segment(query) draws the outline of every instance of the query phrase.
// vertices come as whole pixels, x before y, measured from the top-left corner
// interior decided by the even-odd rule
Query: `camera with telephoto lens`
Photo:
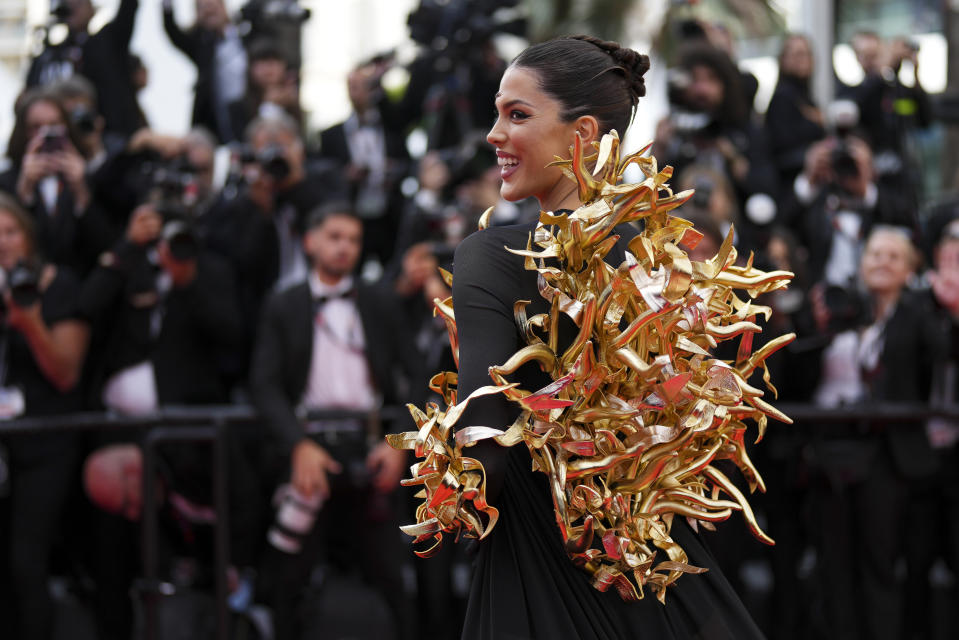
[[[847,143],[844,139],[839,139],[830,156],[830,164],[837,180],[842,180],[858,178],[860,173],[858,164],[855,158],[852,154]]]
[[[830,165],[837,180],[851,179],[858,178],[860,174],[859,165],[851,151],[848,140],[853,131],[859,123],[859,109],[855,102],[848,100],[836,100],[828,106],[826,116],[828,125],[836,142],[830,156]]]
[[[9,270],[0,270],[0,291],[9,292],[15,305],[22,308],[32,306],[40,299],[39,282],[39,271],[26,261],[21,259]],[[1,296],[0,301],[0,312],[6,312],[5,296]]]
[[[307,496],[298,491],[294,486],[287,484],[279,487],[273,498],[273,502],[276,509],[275,519],[267,533],[267,539],[272,546],[288,554],[298,554],[302,548],[303,540],[308,536],[312,529],[318,512],[324,502],[318,491],[311,496]]]
[[[180,262],[194,260],[198,257],[200,250],[200,242],[190,220],[165,217],[165,222],[160,236],[166,243],[173,258]]]
[[[498,33],[511,33],[515,35],[524,35],[526,28],[526,19],[521,17],[504,16],[499,10],[514,8],[519,4],[518,0],[422,0],[417,8],[409,14],[407,22],[410,29],[410,36],[414,41],[430,47],[438,52],[444,52],[451,57],[470,57],[478,52],[479,45]]]
[[[160,237],[166,241],[172,256],[179,261],[192,260],[198,256],[200,248],[200,241],[194,229],[194,221],[198,213],[199,197],[199,189],[196,170],[184,154],[165,161],[161,160],[146,162],[142,168],[148,200],[162,217],[165,223]]]

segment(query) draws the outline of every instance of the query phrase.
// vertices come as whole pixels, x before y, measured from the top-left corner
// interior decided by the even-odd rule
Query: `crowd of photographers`
[[[309,409],[367,409],[431,399],[424,382],[437,371],[455,369],[443,322],[431,313],[432,300],[450,295],[439,271],[489,206],[493,225],[531,221],[536,207],[501,200],[495,157],[484,140],[504,63],[489,36],[512,27],[426,1],[410,18],[412,36],[424,45],[401,100],[387,98],[379,81],[394,62],[387,54],[360,64],[345,78],[353,111],[345,121],[314,136],[307,130],[298,95],[298,28],[308,15],[294,3],[251,2],[235,20],[219,0],[197,0],[195,25],[181,28],[169,2],[163,2],[163,25],[172,43],[197,67],[191,131],[182,137],[152,132],[136,101],[147,72],[128,49],[138,0],[122,0],[114,20],[90,35],[91,0],[61,0],[53,10],[70,31],[33,60],[7,149],[8,169],[0,175],[0,309],[0,415],[9,418],[101,409],[136,416],[166,405],[254,404],[263,423],[234,429],[230,436],[231,609],[264,637],[295,638],[310,617],[304,594],[356,569],[376,591],[397,637],[455,637],[466,560],[451,550],[412,566],[395,526],[410,519],[409,495],[394,490],[408,462],[381,444],[383,431],[408,430],[411,423],[395,416],[374,429],[356,419],[308,420]],[[771,362],[781,399],[829,407],[889,401],[950,403],[956,389],[950,343],[959,307],[959,232],[950,209],[924,219],[910,137],[932,117],[922,86],[899,82],[900,68],[918,64],[913,44],[861,32],[853,42],[865,79],[826,108],[811,98],[812,50],[803,35],[784,39],[778,84],[765,115],[753,111],[756,80],[737,68],[728,33],[720,28],[686,24],[681,53],[670,76],[670,114],[657,126],[654,155],[676,168],[673,187],[697,189],[682,213],[706,233],[694,260],[714,255],[730,231],[742,259],[754,252],[757,266],[795,271],[794,286],[771,297],[767,336],[796,331],[798,341]],[[760,451],[772,498],[760,505],[779,547],[767,559],[774,575],[768,632],[775,637],[896,637],[929,636],[928,571],[938,556],[959,570],[959,523],[949,520],[959,487],[953,474],[959,427],[947,421],[882,427],[859,422],[774,430]],[[67,575],[85,592],[101,638],[131,637],[142,480],[141,435],[113,431],[0,438],[0,610],[19,638],[50,638],[56,617],[47,583],[52,573]],[[179,585],[205,585],[211,510],[209,449],[175,444],[161,451],[160,488],[166,578]],[[736,583],[760,551],[722,537],[714,541],[727,573]],[[411,159],[405,139],[414,126],[427,132],[429,151]],[[815,550],[816,593],[811,597],[803,583],[810,548]],[[215,179],[215,159],[227,148],[226,177]],[[906,520],[923,545],[904,542]],[[254,614],[261,605],[274,614],[271,624]]]

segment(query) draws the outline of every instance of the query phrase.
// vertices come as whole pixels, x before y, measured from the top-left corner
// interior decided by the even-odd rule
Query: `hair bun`
[[[648,56],[641,54],[630,48],[621,46],[618,42],[602,40],[593,36],[580,35],[572,37],[590,43],[607,53],[617,65],[623,69],[631,91],[637,99],[644,96],[646,92],[644,74],[651,68]]]

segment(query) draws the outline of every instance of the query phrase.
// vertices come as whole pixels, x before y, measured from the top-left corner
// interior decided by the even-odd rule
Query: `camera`
[[[196,171],[185,156],[181,155],[167,161],[158,160],[144,163],[142,169],[146,182],[146,189],[150,200],[164,219],[188,219],[194,216],[199,197]]]
[[[200,250],[199,240],[190,222],[186,220],[173,218],[166,221],[161,232],[161,238],[166,242],[172,257],[179,262],[194,260],[198,257]]]
[[[72,9],[66,0],[50,0],[50,14],[55,24],[60,23],[65,23],[72,16]]]
[[[855,158],[851,153],[847,143],[844,139],[840,138],[836,146],[831,152],[830,163],[835,176],[837,180],[851,179],[859,177],[859,167]]]
[[[469,54],[468,49],[475,49],[477,44],[483,42],[499,32],[512,33],[519,36],[525,32],[526,22],[523,18],[509,20],[496,15],[498,10],[516,7],[519,0],[421,0],[419,6],[409,14],[407,22],[410,29],[410,36],[415,41],[439,51],[444,51],[451,47],[463,47],[463,53]]]
[[[518,7],[518,0],[421,0],[416,9],[409,13],[407,22],[411,39],[422,46],[421,52],[407,68],[411,77],[410,87],[419,87],[414,93],[407,124],[422,120],[426,123],[428,149],[433,150],[452,146],[475,129],[488,129],[491,123],[489,105],[493,102],[503,70],[498,57],[489,45],[497,34],[525,35],[527,22]]]
[[[242,165],[259,165],[265,173],[270,176],[277,182],[282,182],[291,174],[291,167],[286,157],[285,149],[281,145],[269,144],[258,151],[248,146],[242,147],[240,155]]]
[[[0,270],[0,289],[9,292],[14,303],[19,307],[27,307],[36,303],[40,299],[39,282],[39,273],[34,267],[24,260],[20,260],[9,270]],[[0,296],[0,311],[6,311],[4,299]]]
[[[267,538],[270,544],[276,548],[289,554],[296,554],[301,551],[304,538],[309,535],[313,527],[317,513],[321,507],[323,501],[318,492],[311,496],[305,496],[290,484],[280,486],[272,499],[277,512],[274,521],[267,533]]]
[[[82,135],[88,135],[96,132],[96,115],[89,109],[85,105],[79,104],[71,110],[69,115],[72,123],[77,131]]]
[[[868,322],[869,311],[867,302],[861,294],[854,289],[847,288],[834,284],[826,286],[823,293],[823,301],[829,312],[828,332],[833,335],[845,331],[857,328]]]
[[[855,158],[850,151],[847,139],[859,123],[860,113],[856,103],[849,100],[836,100],[828,106],[826,116],[829,127],[832,131],[837,143],[831,154],[830,164],[835,175],[838,180],[857,178],[859,174],[859,166]]]
[[[42,140],[37,150],[41,153],[54,153],[63,150],[65,146],[66,134],[65,129],[61,126],[48,126],[43,128],[41,132]]]
[[[243,19],[251,23],[264,22],[281,22],[302,23],[308,20],[312,12],[307,8],[300,6],[296,0],[252,0],[241,8],[240,13]]]

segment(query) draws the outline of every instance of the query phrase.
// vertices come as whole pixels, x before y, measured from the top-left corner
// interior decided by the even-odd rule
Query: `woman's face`
[[[18,261],[27,257],[29,253],[29,247],[26,234],[12,213],[0,209],[0,267],[8,271],[14,267]]]
[[[877,231],[870,236],[861,259],[861,278],[867,289],[874,294],[890,294],[899,292],[906,284],[914,269],[914,255],[912,247],[908,239],[899,233],[890,231]]]
[[[799,37],[791,37],[785,43],[782,52],[780,66],[782,72],[793,77],[804,79],[811,77],[813,70],[813,63],[812,54],[808,43],[805,38]]]
[[[65,127],[66,123],[63,119],[61,112],[55,104],[44,100],[39,100],[31,105],[26,112],[25,120],[27,137],[28,141],[34,139],[41,129],[53,127]]]
[[[545,167],[559,156],[568,159],[576,128],[576,121],[565,122],[560,119],[561,104],[541,90],[536,72],[520,67],[510,66],[503,76],[495,103],[497,119],[487,137],[488,142],[495,146],[502,182],[500,193],[506,200],[517,201],[531,196],[537,198],[543,210],[556,210],[576,187],[557,167]]]

